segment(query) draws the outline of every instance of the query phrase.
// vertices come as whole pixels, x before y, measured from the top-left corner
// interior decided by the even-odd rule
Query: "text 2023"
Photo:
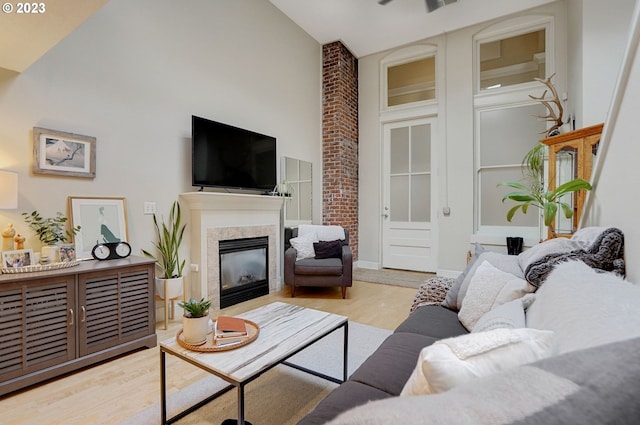
[[[32,2],[34,3],[16,3],[16,13],[21,14],[38,14],[45,13],[46,9],[45,3],[38,3]]]

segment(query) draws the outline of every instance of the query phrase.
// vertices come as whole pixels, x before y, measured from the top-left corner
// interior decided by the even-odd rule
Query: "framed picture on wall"
[[[38,127],[34,127],[33,131],[34,143],[34,173],[43,174],[70,176],[88,178],[95,178],[96,172],[96,137],[86,136]]]
[[[127,227],[125,198],[101,198],[75,197],[69,197],[72,226],[80,226],[80,230],[74,237],[76,259],[92,259],[91,252],[94,246],[98,243],[123,241],[128,242],[128,231]]]
[[[34,258],[32,249],[21,249],[23,250],[2,251],[2,268],[17,268],[21,267],[30,266],[34,264]]]

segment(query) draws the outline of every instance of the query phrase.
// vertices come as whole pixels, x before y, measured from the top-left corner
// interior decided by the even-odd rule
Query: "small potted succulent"
[[[212,302],[203,298],[200,300],[191,299],[188,301],[179,302],[178,305],[184,310],[183,319],[183,337],[186,343],[193,345],[200,345],[205,343],[207,338],[207,334],[209,331],[209,310]]]
[[[46,259],[51,262],[55,262],[59,261],[59,244],[70,241],[73,236],[80,230],[80,226],[70,227],[70,230],[67,230],[67,223],[68,219],[62,213],[58,212],[55,217],[44,218],[36,211],[29,213],[22,213],[25,221],[29,226],[38,236],[43,245],[41,252],[42,260]]]

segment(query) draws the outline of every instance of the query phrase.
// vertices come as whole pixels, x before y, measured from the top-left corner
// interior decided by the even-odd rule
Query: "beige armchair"
[[[294,248],[295,242],[286,250],[284,260],[284,278],[285,284],[291,286],[291,296],[295,298],[295,292],[297,287],[305,286],[328,287],[334,286],[341,287],[342,293],[342,299],[346,298],[346,288],[352,286],[352,251],[349,245],[349,240],[348,231],[344,228],[345,239],[340,241],[339,256],[328,258],[317,258],[314,256],[307,256],[307,258],[299,258],[298,249]],[[293,229],[291,239],[298,238],[298,229]]]

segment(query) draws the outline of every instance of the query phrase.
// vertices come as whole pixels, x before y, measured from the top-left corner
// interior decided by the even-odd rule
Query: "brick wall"
[[[349,230],[351,247],[353,251],[354,259],[358,259],[358,87],[358,61],[340,41],[323,46],[323,194],[323,224],[338,224]]]

